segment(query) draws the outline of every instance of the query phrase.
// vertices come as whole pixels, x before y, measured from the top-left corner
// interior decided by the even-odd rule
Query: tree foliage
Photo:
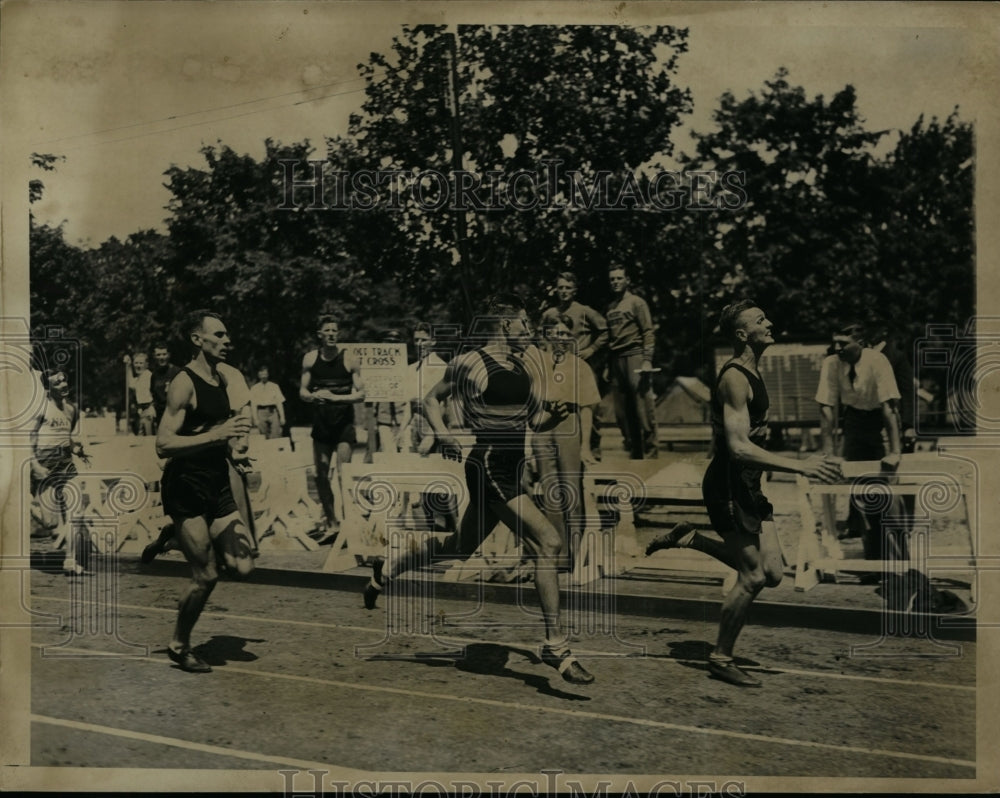
[[[32,153],[30,157],[32,166],[46,171],[53,171],[57,162],[64,159],[64,157],[51,154],[46,154]],[[31,179],[29,182],[29,204],[33,204],[42,198],[44,190],[44,184],[42,180],[38,179]]]
[[[746,202],[739,208],[683,217],[663,232],[677,247],[677,271],[666,278],[664,313],[703,320],[697,335],[674,338],[678,349],[691,352],[712,326],[703,322],[734,297],[751,296],[764,304],[782,332],[791,339],[826,338],[835,324],[853,320],[885,325],[908,338],[929,322],[963,324],[974,311],[972,129],[953,114],[944,123],[919,121],[884,155],[890,131],[868,131],[859,114],[855,89],[848,85],[828,100],[821,96],[808,99],[803,88],[791,86],[783,69],[759,91],[740,101],[728,92],[721,97],[713,130],[699,135],[694,155],[684,163],[687,169],[740,170],[745,176]]]
[[[403,29],[389,53],[376,53],[360,69],[368,81],[365,98],[344,136],[328,137],[320,157],[308,141],[286,144],[266,139],[262,159],[238,153],[222,142],[201,149],[202,165],[167,169],[167,232],[142,231],[86,251],[65,241],[61,227],[31,224],[31,300],[33,324],[58,324],[85,344],[87,403],[106,404],[119,394],[121,355],[168,337],[176,363],[187,357],[176,324],[193,307],[213,307],[225,317],[236,345],[234,361],[248,371],[265,362],[287,393],[294,392],[301,355],[313,342],[318,314],[334,312],[349,338],[372,341],[390,327],[408,331],[417,320],[463,322],[465,295],[476,305],[490,292],[515,288],[540,311],[558,272],[570,268],[580,276],[580,299],[603,310],[607,305],[607,267],[625,265],[658,322],[656,360],[670,375],[690,373],[711,359],[712,332],[720,306],[738,296],[757,296],[786,336],[824,338],[839,320],[878,318],[915,335],[928,322],[963,324],[974,313],[973,128],[954,113],[944,121],[919,119],[906,131],[870,131],[858,111],[856,90],[848,85],[830,97],[810,96],[782,70],[749,96],[721,95],[710,130],[698,132],[691,154],[676,153],[672,136],[692,106],[689,94],[672,76],[687,47],[686,31],[668,27],[417,27]],[[493,190],[526,206],[470,207],[464,217],[448,207],[432,210],[392,182],[378,185],[375,208],[309,207],[310,158],[322,158],[327,193],[337,186],[336,175],[379,169],[419,175],[451,173],[458,141],[463,168],[483,178],[482,196]],[[741,174],[741,201],[707,209],[630,207],[612,211],[567,202],[570,172],[584,186],[604,185],[608,199],[648,190],[658,164],[674,160],[690,171]],[[557,162],[563,179],[518,182],[518,176]],[[304,187],[291,207],[284,201],[288,164]],[[58,156],[35,155],[34,166],[54,169]],[[32,180],[31,199],[39,197],[43,184]],[[458,96],[456,127],[450,97]]]
[[[452,94],[457,98],[462,167],[484,179],[484,195],[504,198],[495,207],[469,212],[463,241],[453,211],[428,212],[411,197],[406,197],[377,259],[424,299],[451,297],[460,307],[459,277],[476,303],[502,286],[522,286],[536,302],[559,271],[571,266],[580,270],[585,293],[592,287],[603,290],[607,267],[614,260],[631,263],[642,259],[642,244],[653,217],[564,207],[568,188],[565,179],[543,187],[544,179],[524,181],[521,196],[513,187],[518,173],[543,174],[545,162],[559,162],[563,174],[575,171],[584,184],[592,185],[600,171],[608,172],[609,190],[616,192],[624,179],[656,154],[672,152],[671,132],[690,109],[690,93],[671,82],[678,56],[685,51],[687,31],[669,27],[634,29],[615,27],[460,27],[456,33],[439,27],[421,26],[404,30],[389,55],[376,54],[361,68],[370,81],[361,113],[352,117],[350,131],[362,163],[407,172],[449,172],[454,164]],[[523,205],[538,204],[530,212],[510,206],[512,194]],[[461,247],[466,269],[456,268]]]

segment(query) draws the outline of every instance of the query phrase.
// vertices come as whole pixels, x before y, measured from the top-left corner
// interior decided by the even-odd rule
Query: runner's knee
[[[765,586],[769,588],[777,587],[781,583],[783,576],[783,569],[779,566],[767,566],[764,573],[765,579]]]
[[[544,557],[548,558],[557,557],[562,553],[563,545],[561,537],[555,528],[547,525],[547,526],[535,531],[533,544],[532,547],[538,557]]]
[[[192,579],[198,589],[210,593],[215,587],[218,581],[218,573],[213,563],[203,567],[193,568]]]
[[[751,571],[746,572],[740,575],[740,580],[747,590],[755,595],[761,591],[768,583],[768,578],[763,569],[758,568]]]

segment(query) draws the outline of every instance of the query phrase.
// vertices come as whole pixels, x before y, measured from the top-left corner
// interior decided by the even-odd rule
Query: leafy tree
[[[926,123],[922,115],[900,138],[892,152],[877,166],[881,198],[873,213],[873,228],[878,239],[877,280],[870,281],[879,318],[909,335],[923,335],[926,323],[964,325],[975,312],[974,228],[974,148],[972,124],[959,122],[957,109],[942,122],[935,118]]]
[[[574,26],[461,26],[456,33],[439,27],[421,26],[404,29],[389,55],[375,54],[361,70],[370,79],[362,112],[352,117],[350,129],[360,164],[410,173],[448,173],[455,163],[452,94],[457,96],[462,166],[482,178],[480,196],[499,195],[500,201],[471,208],[464,225],[454,212],[428,210],[405,193],[392,217],[395,223],[374,256],[382,269],[395,274],[422,302],[452,298],[451,307],[461,307],[461,284],[476,302],[502,286],[521,285],[532,301],[539,304],[557,272],[571,264],[580,272],[585,295],[593,285],[606,290],[606,269],[613,258],[629,264],[648,260],[642,244],[655,224],[655,216],[564,207],[571,185],[566,173],[575,171],[577,183],[593,187],[602,171],[613,200],[626,180],[655,154],[671,152],[670,132],[690,110],[690,93],[671,82],[677,58],[686,48],[687,31],[669,27],[641,28]],[[564,178],[546,183],[546,162],[558,161]],[[381,208],[391,203],[392,186],[384,186]],[[518,179],[525,171],[536,179]]]
[[[659,164],[673,155],[672,131],[690,109],[690,95],[671,80],[678,59],[686,50],[686,31],[671,28],[565,27],[463,27],[456,32],[423,25],[404,29],[388,54],[375,54],[360,68],[369,81],[365,100],[346,136],[325,139],[324,192],[318,207],[309,207],[307,186],[287,203],[288,177],[304,184],[315,177],[309,141],[287,145],[268,139],[259,161],[220,143],[202,149],[203,167],[168,168],[168,236],[145,230],[86,251],[65,242],[62,228],[30,223],[32,324],[57,324],[84,343],[87,403],[103,404],[120,393],[121,354],[171,335],[175,360],[187,353],[177,323],[193,307],[213,307],[225,316],[236,345],[234,362],[248,372],[265,362],[282,386],[295,387],[302,353],[315,343],[315,322],[322,311],[337,315],[349,339],[372,340],[390,327],[406,331],[418,320],[461,322],[466,295],[476,306],[490,292],[514,287],[539,311],[558,272],[569,267],[580,276],[580,299],[601,309],[607,305],[607,266],[624,264],[658,320],[657,361],[670,373],[689,373],[711,360],[712,326],[723,303],[747,294],[760,298],[787,335],[824,337],[839,319],[880,317],[917,335],[923,322],[963,323],[974,311],[972,126],[957,117],[917,121],[885,155],[877,155],[887,132],[866,129],[850,85],[827,99],[790,84],[785,69],[744,99],[722,94],[712,130],[698,134],[693,154],[677,156],[687,171],[741,172],[742,182],[721,207],[691,208],[695,176],[677,186],[690,200],[672,211],[630,203],[631,192],[646,198]],[[378,169],[425,175],[451,173],[457,139],[463,167],[481,177],[477,197],[500,196],[498,207],[428,210],[437,190],[428,180],[422,203],[399,182],[378,184],[372,208],[350,206],[373,195],[342,183],[342,176]],[[50,172],[59,156],[34,154],[33,165]],[[28,188],[35,203],[45,187],[36,179]],[[458,96],[459,125],[453,125],[452,93]],[[557,161],[560,179],[546,178]]]
[[[700,263],[687,266],[699,276],[694,282],[703,288],[720,287],[715,296],[700,295],[698,301],[712,300],[711,305],[745,294],[767,298],[768,309],[785,332],[815,334],[817,321],[841,315],[848,294],[855,312],[865,313],[867,299],[852,291],[861,275],[874,271],[878,247],[870,226],[872,203],[877,203],[877,180],[872,168],[872,150],[884,133],[867,131],[857,110],[855,89],[848,85],[828,101],[821,95],[809,100],[803,88],[790,85],[784,68],[760,92],[741,100],[725,92],[714,115],[716,130],[699,135],[695,154],[685,165],[694,170],[738,171],[744,174],[746,201],[738,208],[708,212],[710,230],[704,230],[704,220],[688,225],[689,232],[707,233],[714,251]]]
[[[47,171],[54,171],[56,162],[65,160],[65,156],[59,156],[51,154],[46,154],[32,153],[30,157],[32,166]],[[31,179],[29,182],[29,204],[33,204],[41,199],[44,191],[44,183],[39,179]]]
[[[877,156],[877,146],[890,131],[868,131],[857,111],[855,90],[849,85],[829,99],[807,97],[803,88],[791,86],[783,69],[759,91],[739,101],[730,92],[723,95],[714,117],[715,129],[697,136],[696,154],[684,160],[686,169],[738,170],[745,175],[746,202],[738,208],[676,215],[654,248],[671,253],[676,269],[672,274],[649,275],[660,296],[663,315],[674,320],[663,349],[706,362],[711,360],[712,324],[721,305],[740,296],[761,297],[782,333],[794,339],[827,337],[832,326],[850,319],[882,323],[906,336],[916,334],[928,320],[963,325],[974,308],[972,129],[953,114],[944,122],[918,120],[887,155]]]
[[[235,345],[234,361],[250,374],[258,365],[267,364],[275,381],[290,388],[298,383],[302,353],[315,343],[316,322],[321,313],[332,313],[339,319],[346,338],[372,340],[387,326],[397,324],[410,305],[381,281],[376,282],[347,245],[345,231],[350,218],[345,213],[307,209],[303,204],[284,207],[286,168],[281,161],[300,165],[290,176],[305,182],[309,173],[306,164],[313,151],[308,142],[286,145],[267,139],[262,160],[239,154],[224,144],[202,148],[207,168],[171,168],[166,172],[170,192],[168,230],[174,254],[167,267],[175,329],[183,314],[198,307],[212,308],[224,317]]]

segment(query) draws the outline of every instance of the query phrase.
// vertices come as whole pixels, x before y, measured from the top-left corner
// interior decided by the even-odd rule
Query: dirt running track
[[[975,774],[975,644],[962,643],[953,657],[913,657],[928,646],[904,640],[887,640],[868,656],[849,656],[850,648],[874,642],[862,636],[802,629],[747,626],[738,651],[764,683],[763,689],[739,689],[708,678],[703,662],[716,633],[714,623],[617,616],[616,636],[582,633],[573,647],[598,680],[588,688],[568,685],[530,653],[542,637],[539,618],[515,606],[439,600],[431,618],[437,636],[409,636],[385,640],[386,600],[369,613],[356,593],[221,581],[195,632],[196,645],[215,670],[202,676],[181,672],[165,656],[183,578],[143,574],[128,562],[121,578],[118,630],[122,640],[149,648],[148,656],[120,656],[127,648],[107,634],[69,635],[70,588],[62,575],[32,573],[32,607],[59,617],[41,620],[33,635],[31,752],[33,766],[277,769],[332,766],[376,772],[422,771],[520,773],[556,768],[568,773],[650,774],[705,773],[781,776],[974,778]],[[113,649],[115,657],[81,656]],[[535,607],[529,588],[524,603]]]

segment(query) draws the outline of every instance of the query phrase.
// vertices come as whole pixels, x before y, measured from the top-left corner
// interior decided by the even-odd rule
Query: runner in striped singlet
[[[443,378],[430,390],[424,401],[424,412],[437,437],[442,457],[462,461],[462,448],[445,423],[441,406],[448,397],[457,398],[476,440],[464,466],[470,500],[457,534],[452,537],[450,548],[458,557],[469,557],[500,521],[520,536],[526,552],[535,562],[535,584],[544,616],[546,635],[540,659],[557,670],[566,682],[589,685],[594,679],[571,654],[560,620],[560,599],[557,571],[563,544],[560,535],[526,492],[522,482],[527,428],[544,431],[559,423],[568,413],[564,402],[542,402],[542,359],[531,344],[531,333],[523,303],[514,295],[498,295],[489,302],[484,323],[490,332],[483,346],[453,358]],[[411,566],[408,558],[389,563],[388,580]],[[380,584],[374,579],[365,594],[373,606]]]

